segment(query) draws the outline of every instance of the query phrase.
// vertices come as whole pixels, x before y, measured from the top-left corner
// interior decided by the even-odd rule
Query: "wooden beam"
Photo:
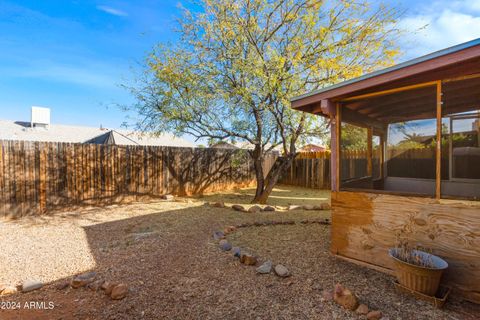
[[[477,74],[472,74],[464,76],[452,78],[450,78],[442,80],[442,83],[454,82],[458,81],[467,80],[478,78],[480,78],[480,73],[475,73]]]
[[[336,111],[336,107],[335,103],[328,99],[323,99],[325,100],[321,100],[320,107],[321,111],[323,114],[328,116],[335,115]]]
[[[351,97],[340,100],[341,102],[345,102],[364,99],[369,98],[382,96],[399,92],[423,88],[436,85],[437,81],[430,81],[432,82],[428,82],[412,85],[402,87],[375,92],[356,96]]]
[[[373,154],[372,149],[372,138],[373,140],[372,128],[370,127],[371,128],[367,128],[367,176],[373,177],[372,176],[373,171],[372,168],[372,158]]]
[[[384,123],[378,120],[368,116],[361,114],[350,109],[346,107],[342,107],[342,121],[356,125],[364,128],[373,127],[378,129],[382,129],[384,127]]]
[[[360,100],[349,103],[347,107],[364,114],[368,115],[378,109],[388,108],[392,106],[405,105],[410,103],[414,101],[420,100],[435,95],[434,87],[422,88],[424,89],[417,90],[413,93],[409,92],[400,93],[389,97],[378,97],[373,99],[365,100]]]
[[[441,139],[442,131],[441,133],[442,127],[442,82],[438,80],[437,84],[437,88],[436,99],[437,99],[436,106],[436,111],[437,109],[436,116],[437,120],[436,137],[437,140],[436,145],[436,182],[435,193],[436,199],[441,199]]]

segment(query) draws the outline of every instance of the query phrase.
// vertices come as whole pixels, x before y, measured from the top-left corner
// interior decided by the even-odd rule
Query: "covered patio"
[[[450,267],[444,281],[468,300],[480,302],[480,202],[480,131],[480,38],[373,73],[297,97],[292,100],[292,109],[328,117],[331,123],[332,217],[332,252],[340,257],[390,273],[392,266],[386,251],[402,239],[406,239],[432,251],[449,262]],[[365,157],[356,163],[358,168],[348,167],[341,154],[350,149],[349,142],[341,132],[349,130],[354,126],[357,138],[365,143],[366,149]]]

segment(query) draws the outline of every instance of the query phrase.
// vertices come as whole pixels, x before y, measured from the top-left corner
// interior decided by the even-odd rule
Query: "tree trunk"
[[[256,180],[257,184],[256,189],[254,200],[258,198],[262,193],[264,189],[264,185],[265,179],[264,180],[263,161],[263,157],[261,145],[257,144],[254,148],[250,153],[251,156],[253,160],[254,167]]]
[[[264,177],[263,168],[263,161],[260,157],[260,159],[255,159],[254,162],[254,166],[256,178],[257,185],[256,188],[255,196],[253,201],[254,201],[263,193],[265,181]]]
[[[270,195],[280,176],[286,168],[290,167],[290,166],[295,158],[294,154],[283,158],[279,158],[269,172],[265,180],[262,176],[262,188],[259,194],[259,189],[257,184],[257,191],[255,197],[252,202],[253,203],[262,204],[266,204],[267,200]]]

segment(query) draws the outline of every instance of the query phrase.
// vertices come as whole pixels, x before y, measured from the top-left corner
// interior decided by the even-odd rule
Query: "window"
[[[367,167],[367,129],[346,123],[342,123],[341,144],[341,171],[340,175],[341,179],[341,186],[359,187],[358,181],[368,176]]]
[[[416,120],[390,124],[388,128],[386,168],[385,190],[422,194],[433,196],[435,192],[436,164],[436,119],[427,119],[423,120]]]
[[[441,197],[447,197],[471,199],[480,199],[480,89],[480,77],[474,77],[458,81],[448,82],[443,85],[442,89],[443,93],[442,144],[442,170]]]
[[[480,180],[480,113],[478,112],[455,115],[450,117],[451,137],[450,141],[451,145],[450,164],[451,164],[450,173],[450,179],[469,179]]]
[[[443,120],[442,141],[442,152],[444,152],[442,164],[442,181],[441,190],[442,196],[453,197],[458,197],[472,199],[480,199],[480,110],[445,116]],[[445,168],[447,174],[443,174]]]

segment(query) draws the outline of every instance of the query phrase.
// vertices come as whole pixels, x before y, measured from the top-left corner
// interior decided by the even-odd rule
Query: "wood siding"
[[[167,194],[186,195],[199,194],[249,185],[254,182],[254,172],[252,162],[246,150],[239,150],[138,146],[116,146],[89,144],[51,143],[16,141],[0,141],[0,216],[17,217],[32,214],[45,214],[53,211],[68,210],[81,205],[95,205],[135,201]],[[265,159],[265,166],[267,173],[277,158],[273,154]]]
[[[455,288],[469,300],[480,303],[480,202],[412,197],[369,193],[340,191],[332,193],[332,253],[345,257],[368,263],[374,266],[391,269],[393,265],[387,253],[388,249],[394,246],[399,238],[406,239],[422,247],[430,249],[437,255],[445,259],[449,264],[449,268],[443,279],[445,283]]]

